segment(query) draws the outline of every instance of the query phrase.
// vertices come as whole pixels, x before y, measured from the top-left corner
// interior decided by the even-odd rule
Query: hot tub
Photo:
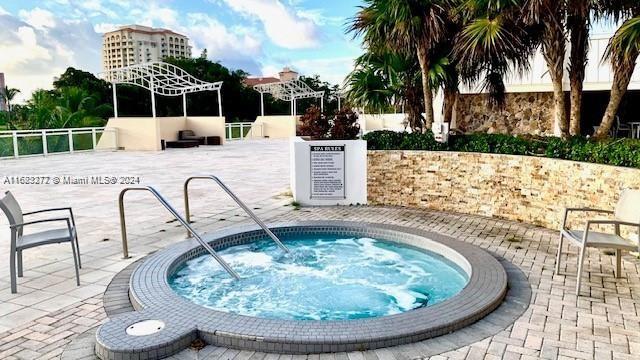
[[[439,234],[398,226],[335,221],[271,224],[270,229],[292,250],[287,255],[265,238],[264,232],[255,227],[237,227],[210,234],[206,239],[241,276],[240,280],[232,280],[195,240],[182,242],[148,257],[131,275],[130,298],[137,311],[116,316],[101,326],[97,333],[97,355],[105,359],[118,354],[143,354],[149,358],[162,358],[182,350],[197,337],[211,345],[268,352],[299,354],[363,350],[411,343],[451,332],[475,322],[499,306],[505,295],[507,287],[507,273],[495,258],[480,248]],[[147,324],[151,320],[163,323],[162,329],[140,336],[132,335],[125,330],[137,324]]]

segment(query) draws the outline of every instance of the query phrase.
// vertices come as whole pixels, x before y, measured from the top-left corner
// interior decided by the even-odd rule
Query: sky
[[[143,1],[111,0],[0,0],[0,72],[4,72],[8,86],[23,90],[18,102],[29,96],[34,89],[51,88],[54,77],[62,74],[69,65],[93,73],[101,72],[101,54],[102,34],[123,25],[136,24],[167,28],[188,36],[193,47],[193,56],[198,56],[206,47],[209,60],[218,61],[231,69],[242,69],[255,76],[273,76],[286,65],[305,75],[320,75],[322,79],[334,84],[342,83],[345,76],[352,68],[353,61],[362,51],[360,42],[345,33],[346,23],[356,12],[361,0],[147,0]]]

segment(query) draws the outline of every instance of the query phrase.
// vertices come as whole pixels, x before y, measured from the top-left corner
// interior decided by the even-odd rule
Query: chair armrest
[[[67,211],[71,212],[72,211],[70,207],[64,207],[60,208],[56,208],[44,209],[36,211],[28,212],[22,214],[24,215],[29,215],[47,212],[60,211]]]
[[[588,237],[591,225],[615,225],[616,229],[616,235],[620,235],[620,226],[628,226],[637,227],[639,232],[639,237],[640,235],[640,223],[633,223],[615,220],[595,219],[597,220],[588,220],[586,224],[584,233],[583,234],[583,241],[586,245],[586,240]],[[638,242],[638,250],[640,253],[640,237]]]
[[[565,211],[568,212],[592,212],[605,213],[612,214],[615,212],[612,210],[599,209],[593,208],[588,208],[585,207],[581,208],[565,208]]]
[[[41,210],[24,213],[22,214],[25,215],[31,215],[48,212],[61,211],[68,211],[70,215],[71,221],[71,222],[75,228],[75,220],[73,212],[71,207],[60,207],[62,208],[57,208],[43,209]]]
[[[71,233],[71,225],[70,220],[67,216],[63,218],[58,218],[44,219],[27,222],[10,225],[10,228],[13,229],[23,228],[28,225],[30,225],[42,223],[55,222],[66,221],[67,227],[69,231],[70,235]]]
[[[562,229],[566,229],[566,224],[568,217],[569,213],[574,212],[594,212],[599,213],[614,214],[614,211],[610,210],[599,209],[593,208],[582,207],[580,208],[565,208],[565,210],[562,225]]]
[[[625,226],[640,227],[640,223],[634,223],[621,221],[617,220],[597,219],[595,220],[588,220],[587,223],[587,228],[591,225],[620,225]]]

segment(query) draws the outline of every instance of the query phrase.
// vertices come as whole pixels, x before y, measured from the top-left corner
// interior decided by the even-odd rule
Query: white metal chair
[[[560,231],[560,240],[557,253],[555,273],[559,273],[561,262],[561,256],[564,238],[569,239],[572,243],[580,248],[578,259],[578,266],[576,290],[576,294],[580,295],[581,280],[586,250],[587,247],[615,249],[616,257],[616,268],[615,275],[617,278],[621,277],[621,250],[636,251],[640,250],[640,244],[638,239],[634,241],[620,236],[620,226],[627,226],[636,228],[640,237],[640,190],[625,189],[621,194],[618,202],[614,210],[608,210],[585,208],[566,208],[565,212],[562,227]],[[597,219],[587,220],[584,230],[572,230],[567,227],[568,214],[572,212],[593,212],[613,215],[614,220],[604,219]],[[595,225],[613,225],[614,229],[614,233],[607,233],[592,231],[591,228]]]
[[[11,231],[10,268],[11,292],[16,294],[17,290],[16,267],[16,256],[17,258],[17,276],[22,278],[23,274],[22,251],[26,249],[51,244],[70,242],[72,249],[74,261],[76,278],[76,282],[78,286],[80,285],[79,276],[79,268],[81,268],[81,263],[77,233],[72,209],[68,207],[45,209],[31,212],[23,213],[18,203],[11,193],[7,191],[4,197],[0,199],[0,207],[8,218]],[[26,234],[22,233],[25,226],[46,223],[53,223],[51,222],[66,223],[66,227],[53,229]],[[58,212],[63,211],[68,212],[69,216],[44,219],[24,222],[24,216],[49,212]]]

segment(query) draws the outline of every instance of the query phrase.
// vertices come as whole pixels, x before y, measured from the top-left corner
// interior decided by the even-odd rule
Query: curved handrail
[[[210,245],[200,237],[190,225],[179,214],[157,190],[150,186],[146,186],[142,187],[130,187],[122,190],[119,195],[119,206],[122,241],[124,258],[129,258],[128,251],[128,242],[127,238],[124,205],[124,195],[129,191],[147,191],[154,195],[157,200],[173,215],[175,219],[181,223],[205,249],[227,272],[230,275],[237,280],[241,277],[231,268],[227,262],[222,259]]]
[[[190,224],[190,211],[188,190],[188,186],[191,181],[195,179],[207,179],[212,180],[218,184],[252,219],[265,231],[268,235],[284,252],[289,253],[289,250],[278,238],[255,214],[217,177],[213,175],[206,175],[204,176],[192,176],[187,179],[184,184],[184,195],[186,219]]]

